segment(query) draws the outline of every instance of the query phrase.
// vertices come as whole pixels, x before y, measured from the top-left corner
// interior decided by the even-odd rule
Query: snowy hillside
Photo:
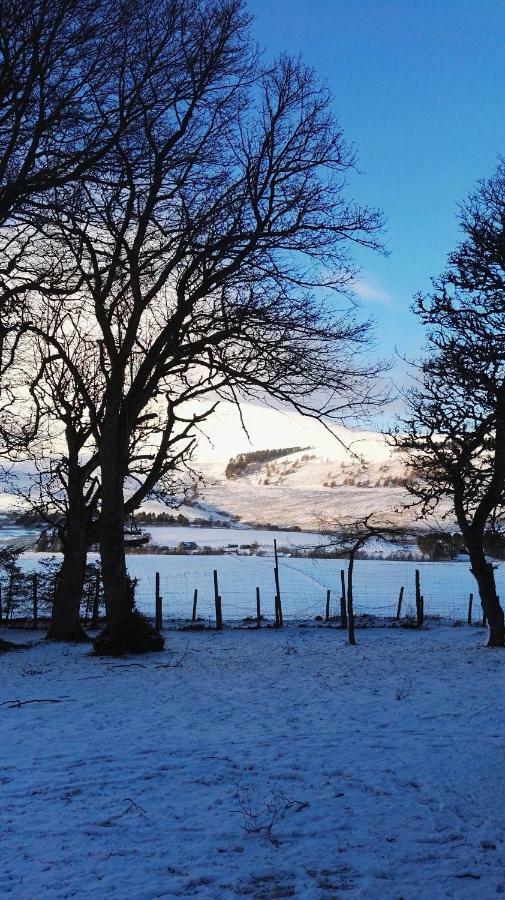
[[[244,404],[242,408],[243,427],[236,408],[230,403],[223,402],[201,431],[196,456],[196,466],[203,476],[203,484],[196,498],[197,505],[181,507],[181,511],[190,518],[220,518],[219,511],[239,517],[242,523],[254,523],[317,529],[320,519],[374,511],[393,517],[407,498],[401,483],[404,472],[403,464],[381,433],[331,425],[331,431],[318,421],[290,412],[253,404]],[[224,471],[230,459],[242,453],[288,447],[307,448],[270,462],[250,465],[236,478],[227,478]],[[0,509],[8,510],[20,504],[5,484],[0,495]],[[19,484],[26,478],[26,463],[15,467]],[[145,510],[161,510],[159,503],[145,503]]]
[[[382,434],[332,426],[333,434],[320,423],[294,413],[247,404],[243,408],[243,418],[248,435],[244,432],[236,411],[231,405],[223,405],[207,427],[207,436],[200,441],[198,456],[205,483],[200,499],[212,506],[239,516],[243,521],[315,528],[321,517],[342,517],[352,513],[378,511],[392,515],[407,497],[399,483],[404,475],[404,467]],[[233,479],[225,477],[226,464],[232,456],[261,449],[273,449],[294,446],[308,448],[270,463],[249,465],[243,474]]]

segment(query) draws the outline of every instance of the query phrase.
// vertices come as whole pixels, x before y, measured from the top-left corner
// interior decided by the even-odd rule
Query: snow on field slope
[[[505,809],[502,786],[505,712],[503,652],[485,650],[483,630],[439,628],[418,632],[383,629],[358,631],[358,647],[348,647],[340,631],[294,629],[167,635],[167,651],[147,657],[110,660],[88,657],[86,647],[39,644],[27,652],[3,655],[0,694],[2,745],[0,854],[0,896],[17,900],[204,898],[211,900],[345,897],[372,900],[487,900],[505,892]]]
[[[263,613],[267,619],[273,618],[275,587],[272,557],[239,556],[131,555],[127,557],[128,572],[137,581],[136,600],[138,608],[154,616],[155,574],[159,571],[165,618],[191,618],[194,590],[198,588],[198,614],[204,618],[215,618],[213,570],[217,570],[224,620],[235,621],[256,614],[256,585],[260,588]],[[417,563],[394,561],[360,560],[355,563],[354,582],[354,600],[356,612],[390,617],[395,614],[400,587],[404,586],[403,615],[413,613],[415,609],[415,568],[419,569],[426,614],[466,620],[470,592],[474,592],[474,620],[481,615],[475,580],[471,574],[468,561],[431,563]],[[327,590],[331,589],[331,614],[336,614],[339,609],[340,585],[340,571],[347,563],[341,560],[280,558],[279,572],[284,618],[289,619],[312,618],[325,612]],[[46,554],[27,553],[19,560],[23,571],[34,571]],[[498,564],[495,575],[499,596],[505,596],[505,565]],[[90,559],[98,560],[97,554],[89,554]]]
[[[333,434],[319,422],[293,412],[247,403],[243,404],[242,410],[246,433],[234,405],[223,402],[201,432],[195,462],[204,479],[204,486],[198,491],[197,506],[182,506],[181,511],[190,518],[220,518],[219,511],[237,516],[244,522],[317,529],[320,519],[376,512],[395,519],[396,511],[407,499],[404,489],[393,483],[405,474],[402,461],[380,433],[332,425]],[[242,476],[232,479],[225,478],[225,468],[230,458],[254,450],[275,449],[298,446],[309,448],[268,464],[251,466]],[[18,503],[5,484],[0,495],[0,510],[11,508]],[[144,509],[160,511],[162,507],[157,502],[145,502]],[[18,466],[20,485],[26,478],[26,466]]]
[[[315,528],[320,518],[376,511],[384,512],[391,517],[405,499],[405,491],[400,487],[388,485],[387,481],[404,475],[404,464],[393,452],[383,435],[377,432],[358,430],[332,425],[333,435],[319,422],[301,416],[297,413],[244,403],[243,417],[249,437],[244,433],[236,411],[231,404],[223,404],[207,426],[209,438],[200,440],[198,453],[206,484],[202,492],[202,500],[220,509],[225,509],[247,521]],[[225,479],[224,470],[230,457],[253,450],[282,448],[296,446],[311,448],[268,464],[253,466],[243,475],[234,479]]]

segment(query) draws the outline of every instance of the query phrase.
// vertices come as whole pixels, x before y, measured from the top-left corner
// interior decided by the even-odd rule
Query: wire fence
[[[129,572],[136,584],[136,604],[141,611],[154,619],[157,606],[164,627],[178,627],[189,621],[204,626],[216,623],[216,598],[223,623],[232,625],[255,623],[259,614],[263,623],[275,622],[278,618],[276,596],[280,598],[283,622],[340,620],[342,589],[342,576],[346,582],[347,560],[277,557],[228,555],[224,556],[183,555],[167,556],[132,555],[127,558]],[[416,616],[416,569],[419,574],[419,591],[422,596],[425,617],[437,617],[449,622],[468,621],[470,594],[473,598],[471,614],[472,622],[482,621],[482,612],[475,583],[467,562],[424,562],[357,560],[354,570],[354,608],[356,616],[377,619],[396,619],[401,593],[400,618],[407,619]],[[33,615],[34,598],[36,594],[37,617],[41,620],[50,615],[57,557],[53,554],[54,566],[43,572],[41,554],[28,554],[21,559],[21,573],[14,583],[0,579],[3,624],[25,620]],[[84,621],[91,621],[93,606],[103,602],[94,575],[87,586],[81,611]],[[505,567],[499,564],[495,572],[499,595],[505,598]],[[39,582],[35,585],[33,578],[35,573]]]
[[[374,561],[365,560],[355,563],[353,584],[354,608],[357,615],[381,618],[396,618],[401,591],[401,618],[415,617],[416,613],[416,569],[419,573],[420,588],[426,617],[439,617],[452,622],[467,620],[470,595],[473,594],[472,621],[478,621],[482,616],[475,583],[466,563],[423,563]],[[274,561],[268,558],[207,560],[201,558],[186,569],[181,564],[164,566],[157,560],[164,619],[192,619],[195,590],[197,594],[196,610],[198,618],[211,621],[215,619],[215,590],[213,572],[217,571],[218,589],[224,621],[232,623],[256,618],[259,591],[261,614],[266,621],[275,621],[277,588]],[[326,619],[328,612],[331,619],[339,618],[342,593],[342,571],[346,584],[347,562],[340,560],[281,559],[279,563],[279,588],[284,622]],[[152,614],[155,608],[155,576],[145,564],[138,575],[137,604],[144,612]],[[505,593],[505,572],[498,570],[497,580]]]

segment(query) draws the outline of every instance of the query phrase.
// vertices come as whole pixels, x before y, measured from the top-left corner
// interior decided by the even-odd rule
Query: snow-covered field
[[[229,544],[239,545],[257,543],[259,547],[273,551],[273,543],[276,538],[278,546],[293,548],[304,548],[317,546],[327,543],[327,539],[320,534],[291,531],[254,529],[246,528],[232,528],[177,526],[147,526],[144,530],[151,535],[151,542],[159,546],[175,547],[181,542],[188,541],[195,542],[199,547],[226,548]]]
[[[1,754],[0,793],[0,896],[21,900],[200,898],[227,900],[234,898],[367,898],[371,900],[487,900],[505,892],[505,808],[503,786],[505,699],[503,688],[505,653],[483,649],[484,630],[438,626],[422,632],[382,629],[358,631],[358,647],[349,647],[338,629],[297,629],[167,634],[167,651],[147,657],[112,660],[90,658],[85,647],[39,644],[27,651],[3,655],[0,688]]]
[[[214,595],[213,570],[217,569],[224,619],[235,620],[256,614],[256,586],[260,587],[262,611],[267,619],[274,617],[274,562],[272,557],[179,555],[175,556],[131,555],[126,558],[130,575],[138,580],[136,595],[139,608],[154,616],[155,573],[159,571],[165,618],[190,618],[194,591],[198,588],[198,614],[203,617],[214,617]],[[402,614],[407,614],[415,610],[415,568],[419,569],[426,614],[466,619],[469,593],[474,593],[474,616],[476,620],[481,613],[474,579],[470,572],[468,562],[422,563],[370,560],[360,560],[355,563],[354,591],[356,611],[383,616],[395,615],[400,586],[405,587]],[[312,618],[325,612],[327,590],[331,589],[331,614],[338,612],[340,593],[340,572],[346,561],[282,557],[279,562],[280,581],[284,619]],[[34,570],[46,554],[25,553],[21,559],[22,568],[26,571]],[[505,564],[500,564],[495,572],[499,596],[505,597]],[[97,554],[90,554],[89,559],[98,559]]]

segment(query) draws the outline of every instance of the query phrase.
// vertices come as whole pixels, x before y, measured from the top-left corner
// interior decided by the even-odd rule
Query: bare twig
[[[189,648],[189,641],[184,651],[180,657],[174,660],[175,654],[173,653],[170,654],[169,661],[166,663],[159,664],[155,666],[156,669],[169,668],[180,668],[190,651]]]
[[[65,698],[57,699],[51,698],[49,699],[44,699],[16,700],[7,700],[0,703],[0,708],[19,708],[25,705],[41,703],[48,703],[55,704],[65,702],[71,698]]]

